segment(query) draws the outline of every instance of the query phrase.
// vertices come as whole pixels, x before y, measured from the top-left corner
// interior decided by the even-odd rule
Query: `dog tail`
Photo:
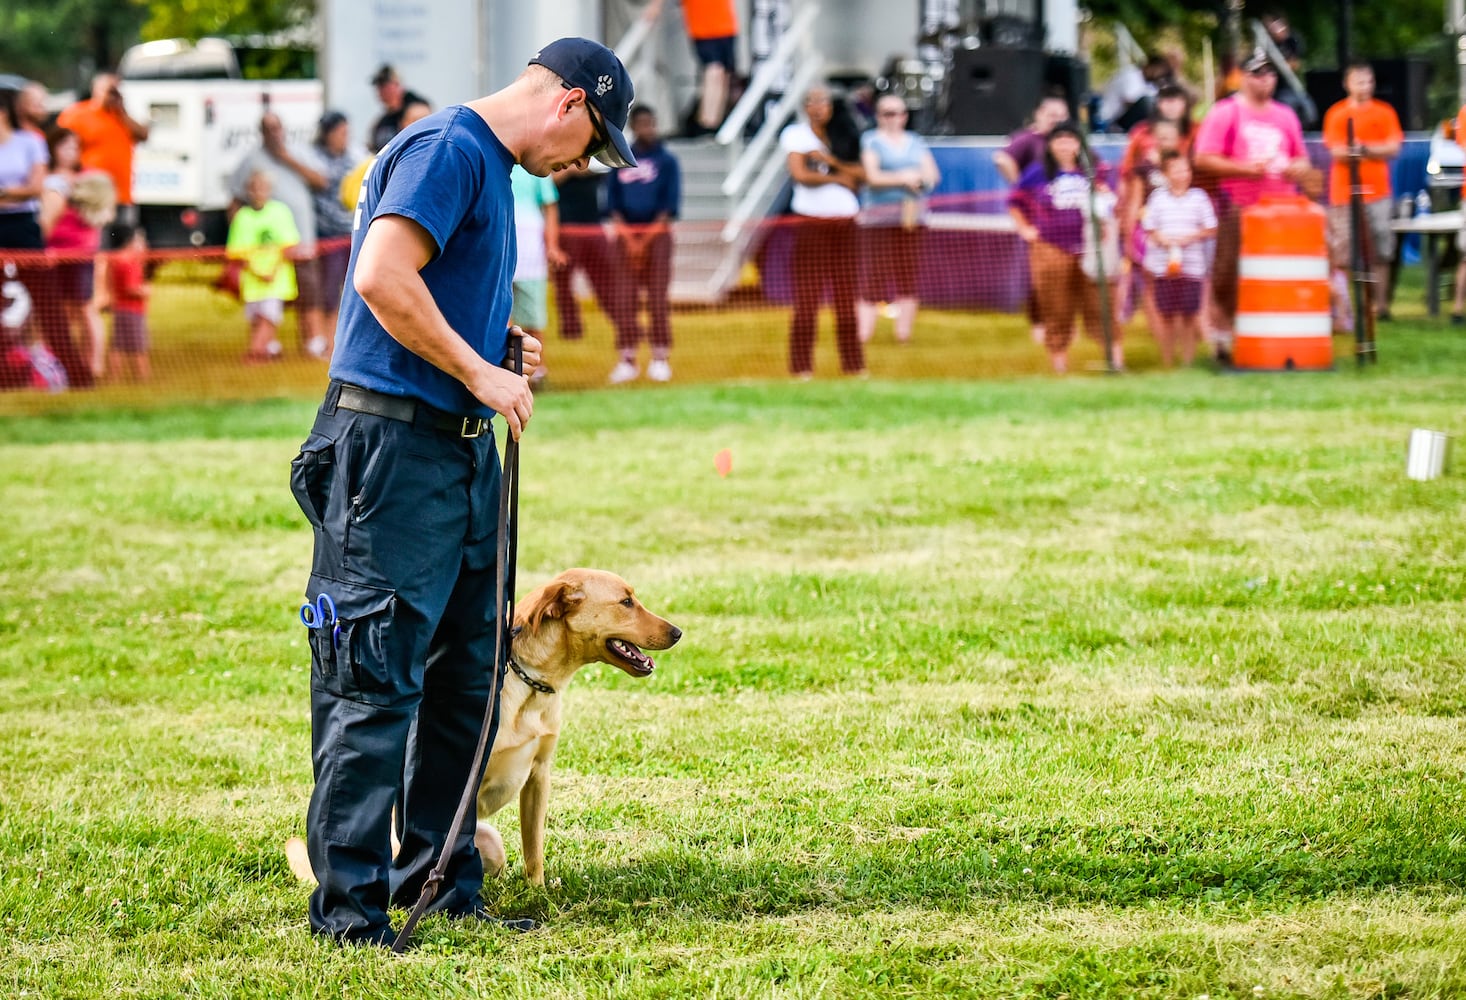
[[[317,880],[309,859],[306,843],[301,838],[292,837],[285,842],[284,849],[291,870],[301,881],[315,885]]]
[[[304,840],[298,837],[291,837],[284,843],[284,850],[290,869],[300,881],[313,885],[319,883],[309,859],[308,849]],[[395,827],[395,806],[393,813],[394,821],[390,836],[392,855],[396,856],[400,848],[400,843],[397,837]]]

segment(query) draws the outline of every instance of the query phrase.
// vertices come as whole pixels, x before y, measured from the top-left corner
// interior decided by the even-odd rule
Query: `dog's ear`
[[[537,634],[545,618],[563,618],[564,610],[563,595],[566,587],[565,583],[551,583],[534,592],[528,599],[521,604],[519,611],[524,624],[532,634]]]
[[[543,621],[547,618],[562,619],[571,608],[583,600],[583,593],[567,581],[555,581],[543,587],[532,595],[522,604],[516,617],[522,614],[524,625],[528,627],[531,633],[537,634]]]
[[[585,599],[584,589],[574,578],[566,579],[561,576],[530,595],[516,607],[515,616],[533,634],[537,634],[542,623],[546,618],[562,619]]]

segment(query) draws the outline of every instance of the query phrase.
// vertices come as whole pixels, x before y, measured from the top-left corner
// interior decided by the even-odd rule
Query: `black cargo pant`
[[[315,531],[314,560],[305,598],[314,604],[323,592],[333,599],[341,627],[310,630],[312,751],[315,784],[307,819],[308,854],[319,884],[309,903],[312,929],[344,940],[389,939],[388,905],[412,905],[443,846],[468,774],[490,692],[496,619],[496,537],[501,471],[491,432],[470,440],[435,429],[423,407],[412,423],[336,407],[339,385],[333,383],[292,468],[292,491]],[[473,909],[484,873],[473,843],[474,816],[471,809],[432,909],[452,913]],[[388,835],[395,803],[401,848],[394,862]]]

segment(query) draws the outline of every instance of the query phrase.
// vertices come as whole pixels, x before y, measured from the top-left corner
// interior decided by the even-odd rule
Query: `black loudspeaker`
[[[1427,96],[1432,67],[1426,60],[1412,58],[1392,58],[1373,61],[1376,77],[1376,97],[1395,108],[1403,129],[1411,131],[1431,130],[1433,123],[1429,120]]]
[[[1046,57],[1045,92],[1062,92],[1068,104],[1071,119],[1081,121],[1081,109],[1086,108],[1089,94],[1089,69],[1087,63],[1076,56],[1051,54]],[[1033,103],[1037,106],[1037,97]]]
[[[1432,66],[1424,60],[1412,58],[1370,59],[1376,75],[1376,98],[1390,104],[1395,110],[1405,131],[1430,131],[1434,124],[1428,117],[1427,94]],[[1327,109],[1346,97],[1343,87],[1341,70],[1335,69],[1309,70],[1305,76],[1305,85],[1319,112],[1320,120]]]
[[[949,81],[945,124],[952,133],[971,135],[1004,135],[1021,127],[1036,106],[1045,88],[1048,56],[1038,49],[983,46],[975,49],[960,49],[955,53]]]
[[[1323,115],[1336,103],[1347,96],[1343,90],[1341,70],[1336,69],[1310,69],[1304,74],[1303,81],[1309,96],[1317,108],[1320,118],[1320,128]]]

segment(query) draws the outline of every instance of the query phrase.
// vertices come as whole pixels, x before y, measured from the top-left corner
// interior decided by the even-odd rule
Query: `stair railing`
[[[790,79],[779,99],[767,108],[760,128],[738,154],[721,187],[725,195],[737,199],[722,232],[724,242],[734,242],[754,215],[761,210],[772,188],[782,177],[783,161],[770,153],[784,126],[797,111],[805,91],[821,76],[823,60],[813,43],[814,26],[820,11],[816,3],[802,5],[766,60],[757,69],[746,90],[716,134],[716,142],[727,147],[740,141],[747,123],[760,107],[764,107],[787,71]]]

